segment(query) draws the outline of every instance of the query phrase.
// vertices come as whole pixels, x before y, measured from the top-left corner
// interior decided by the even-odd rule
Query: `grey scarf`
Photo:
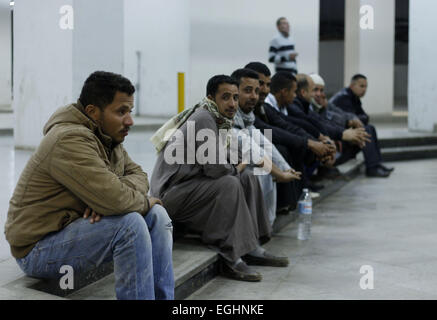
[[[235,116],[234,121],[234,127],[238,129],[253,129],[255,120],[255,115],[252,110],[249,114],[244,113],[239,107]]]

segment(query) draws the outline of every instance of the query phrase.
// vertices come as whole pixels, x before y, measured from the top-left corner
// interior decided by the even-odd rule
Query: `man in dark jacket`
[[[354,114],[358,119],[354,120],[355,125],[358,126],[364,127],[371,136],[372,143],[367,148],[372,149],[373,150],[368,152],[372,154],[367,157],[366,155],[366,174],[370,177],[388,177],[395,168],[389,168],[383,165],[376,130],[373,126],[369,124],[369,117],[363,109],[361,99],[366,93],[368,84],[365,76],[361,74],[358,74],[352,77],[349,87],[342,89],[329,100],[329,103],[332,104],[346,112]],[[350,157],[353,157],[360,150],[352,150]]]
[[[304,165],[314,163],[316,157],[324,157],[329,150],[328,146],[317,140],[319,134],[317,130],[312,134],[308,132],[301,127],[287,119],[288,118],[275,109],[289,104],[295,98],[296,82],[295,78],[292,74],[284,72],[279,72],[270,80],[270,70],[263,63],[255,62],[247,65],[246,67],[255,71],[260,75],[260,98],[255,110],[256,119],[255,126],[259,129],[271,129],[273,134],[273,142],[277,148],[290,165],[297,170],[302,172]],[[278,190],[278,207],[285,204],[284,200],[290,193],[283,184]],[[295,193],[298,197],[303,184],[299,182],[299,187]],[[273,106],[265,102],[267,96]],[[272,84],[273,94],[270,93],[270,84]],[[307,180],[303,177],[304,182]]]
[[[369,117],[363,109],[361,99],[366,94],[367,86],[368,86],[367,79],[364,75],[358,74],[353,76],[351,80],[350,86],[341,90],[330,99],[329,102],[337,106],[343,110],[352,113],[356,115],[365,126],[369,123]]]

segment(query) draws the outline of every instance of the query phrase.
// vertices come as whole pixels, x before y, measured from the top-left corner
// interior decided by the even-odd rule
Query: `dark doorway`
[[[319,62],[319,73],[324,79],[326,84],[325,89],[328,98],[342,88],[344,83],[344,49],[345,27],[345,0],[320,0],[320,25]]]
[[[408,72],[409,42],[409,0],[396,0],[396,14],[395,37],[395,61],[394,90],[395,94],[394,105],[394,111],[399,112],[403,112],[408,111]]]

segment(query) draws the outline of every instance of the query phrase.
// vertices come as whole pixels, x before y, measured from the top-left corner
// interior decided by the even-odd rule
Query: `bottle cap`
[[[303,191],[304,192],[308,193],[309,191],[309,189],[308,188],[304,188]]]

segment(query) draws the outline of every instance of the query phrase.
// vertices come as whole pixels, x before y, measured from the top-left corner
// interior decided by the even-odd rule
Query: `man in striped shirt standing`
[[[290,26],[288,20],[284,17],[282,17],[277,20],[277,27],[279,32],[277,36],[270,42],[269,57],[269,62],[273,63],[275,64],[276,72],[281,71],[285,71],[293,73],[295,76],[298,72],[297,67],[296,58],[298,54],[295,50],[295,44],[294,40],[290,37]]]

